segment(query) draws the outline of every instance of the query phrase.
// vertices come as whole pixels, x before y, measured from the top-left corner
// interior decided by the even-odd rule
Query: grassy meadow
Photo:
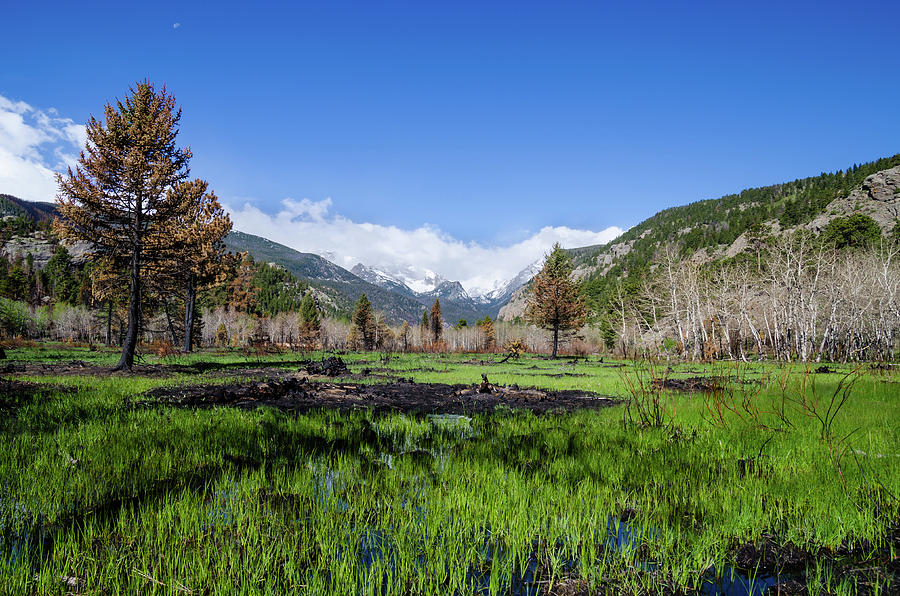
[[[500,407],[492,415],[420,416],[325,410],[302,415],[266,407],[188,409],[141,395],[154,387],[238,382],[296,371],[301,355],[224,352],[162,358],[146,357],[136,375],[64,374],[33,367],[0,375],[4,379],[32,383],[28,395],[9,388],[0,402],[0,585],[10,594],[516,594],[639,593],[757,594],[789,578],[816,594],[896,593],[900,500],[900,373],[866,366],[779,364],[674,364],[524,357],[501,363],[499,354],[345,354],[353,383],[390,382],[394,376],[421,383],[474,384],[485,374],[494,385],[581,391],[624,399],[622,405],[595,411],[541,415]],[[117,353],[46,345],[7,350],[7,362],[115,364]],[[770,564],[760,555],[750,570],[741,556],[766,549],[802,553],[799,561]],[[706,385],[688,392],[669,387],[668,381],[701,377]]]

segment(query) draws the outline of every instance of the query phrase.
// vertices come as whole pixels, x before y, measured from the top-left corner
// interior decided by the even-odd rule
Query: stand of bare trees
[[[609,320],[625,352],[659,352],[691,359],[768,357],[783,360],[828,360],[832,361],[889,360],[896,356],[900,318],[900,248],[887,242],[873,249],[838,251],[827,248],[806,233],[778,238],[768,251],[765,267],[758,269],[755,263],[710,266],[678,259],[671,247],[665,248],[653,275],[648,277],[638,295],[628,298],[620,295]]]

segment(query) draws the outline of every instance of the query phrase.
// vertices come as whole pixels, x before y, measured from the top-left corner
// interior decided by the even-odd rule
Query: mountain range
[[[361,294],[365,293],[375,309],[383,313],[389,321],[396,323],[404,320],[412,324],[421,320],[423,312],[430,309],[436,298],[440,300],[443,318],[447,323],[454,324],[461,319],[472,322],[486,315],[496,317],[501,307],[517,287],[510,286],[513,280],[506,285],[513,288],[488,299],[472,299],[458,281],[449,281],[435,276],[437,286],[428,291],[417,292],[395,277],[360,263],[349,271],[316,254],[301,252],[258,236],[236,231],[229,234],[224,244],[232,252],[248,252],[255,260],[279,265],[324,293],[337,311],[350,313],[353,304]],[[524,273],[518,276],[516,280],[525,278]]]
[[[41,221],[52,220],[57,214],[55,203],[43,202],[37,202],[27,201],[8,194],[0,194],[0,218],[13,217],[28,217],[36,221]]]
[[[872,217],[885,234],[893,230],[900,215],[900,154],[834,172],[764,187],[747,189],[739,193],[662,210],[608,244],[570,249],[578,277],[584,283],[585,293],[595,311],[602,310],[611,282],[638,280],[649,271],[665,243],[675,247],[680,257],[704,261],[740,258],[747,253],[751,233],[772,236],[804,227],[820,234],[833,219],[859,213]],[[365,292],[377,311],[382,312],[390,323],[417,323],[437,298],[441,303],[445,323],[453,324],[462,318],[471,323],[485,315],[510,321],[523,313],[527,284],[540,268],[540,260],[526,267],[516,276],[483,295],[471,296],[459,282],[443,278],[440,274],[410,266],[390,269],[359,263],[349,271],[319,255],[301,252],[259,236],[233,231],[226,239],[226,247],[233,252],[248,252],[255,260],[280,266],[307,283],[339,313],[349,314],[360,295]],[[0,195],[0,218],[26,217],[41,222],[56,215],[55,204],[25,201],[9,195]],[[52,254],[52,243],[45,236],[30,238],[7,238],[0,251],[6,254],[32,252],[35,263],[45,263]]]
[[[413,267],[389,274],[359,263],[351,272],[316,254],[301,252],[259,236],[233,231],[225,239],[226,248],[235,253],[246,252],[258,261],[280,266],[298,278],[308,283],[337,313],[349,314],[361,294],[365,293],[375,309],[383,314],[389,322],[396,324],[404,320],[412,324],[420,322],[424,310],[430,310],[435,300],[440,300],[445,323],[454,324],[462,319],[473,322],[486,315],[496,318],[499,310],[515,289],[530,278],[530,267],[489,296],[470,297],[459,281],[450,281],[431,271],[416,277],[417,272]],[[50,220],[58,214],[54,203],[26,201],[10,195],[0,195],[0,218],[14,218],[23,217],[40,222]],[[54,243],[39,231],[34,237],[17,237],[8,239],[0,248],[0,252],[8,255],[31,253],[37,264],[44,265],[55,251]],[[70,252],[75,249],[80,260],[88,247],[80,243],[70,247]],[[423,291],[415,291],[406,284],[411,283]]]

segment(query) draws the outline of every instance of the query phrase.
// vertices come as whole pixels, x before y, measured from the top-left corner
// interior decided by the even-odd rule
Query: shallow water
[[[436,472],[439,476],[449,462],[447,455],[457,444],[478,437],[470,417],[456,415],[428,416],[432,432],[424,434],[425,444],[419,445],[405,433],[380,433],[372,424],[367,427],[369,434],[347,445],[343,453],[360,457],[392,469],[399,458],[431,454],[421,458],[421,475],[410,477],[410,494],[402,500],[419,509],[421,501],[416,498],[416,487],[434,482]],[[488,595],[494,585],[500,593],[518,596],[537,596],[546,592],[545,584],[535,580],[546,561],[539,560],[537,547],[523,561],[519,560],[511,574],[503,573],[492,578],[492,567],[495,562],[508,560],[510,556],[501,541],[492,541],[489,533],[475,548],[479,562],[465,571],[465,591]],[[398,549],[391,532],[372,527],[364,528],[356,541],[348,535],[342,550],[344,556],[356,557],[359,567],[360,580],[378,564],[393,570],[400,562]],[[705,573],[697,593],[707,596],[760,596],[769,588],[779,583],[779,578],[754,575],[728,566]],[[634,561],[635,555],[645,543],[654,539],[654,530],[620,519],[617,514],[610,514],[607,519],[603,548],[609,556],[626,558],[642,571],[651,572],[656,568],[652,561]],[[308,456],[314,470],[311,495],[316,506],[348,511],[351,505],[340,498],[336,489],[339,473],[329,466],[330,456],[320,454]],[[204,531],[215,532],[234,523],[237,499],[248,492],[240,480],[219,484],[207,508]],[[0,555],[15,565],[33,543],[35,534],[27,529],[18,533],[0,533]],[[4,510],[8,516],[0,521],[0,530],[12,527],[10,516],[19,512],[20,508],[3,508],[0,500],[0,516]],[[536,438],[531,435],[519,435],[522,445],[504,445],[506,449],[533,448]],[[578,569],[579,561],[562,558],[562,571]],[[420,555],[413,564],[418,568],[427,567],[428,563]],[[423,510],[418,530],[424,535],[425,514]],[[557,543],[556,552],[563,553],[565,545]],[[39,567],[39,557],[32,563]],[[253,485],[251,491],[261,488]]]
[[[782,576],[780,579],[769,575],[761,575],[754,577],[750,574],[736,569],[730,566],[725,566],[722,570],[720,578],[716,578],[716,572],[709,572],[708,577],[700,587],[699,592],[702,596],[761,596],[771,587],[794,577],[795,576]]]

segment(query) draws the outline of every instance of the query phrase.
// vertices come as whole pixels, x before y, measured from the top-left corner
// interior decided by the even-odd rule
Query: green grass
[[[739,408],[714,420],[715,401],[710,396],[649,391],[647,399],[660,399],[662,425],[628,423],[624,406],[548,417],[506,410],[468,420],[336,412],[289,415],[268,408],[191,410],[141,404],[140,393],[160,385],[236,380],[221,373],[160,378],[56,376],[21,378],[58,386],[13,409],[0,426],[0,585],[20,593],[304,593],[313,594],[402,593],[504,593],[530,563],[539,562],[536,574],[544,590],[573,573],[601,592],[653,592],[665,585],[698,586],[711,568],[725,569],[736,546],[770,532],[781,540],[836,549],[842,544],[896,557],[886,535],[900,517],[900,394],[897,376],[867,373],[856,382],[826,441],[811,411],[789,400],[781,417],[780,368],[756,363],[739,371],[740,377],[764,383],[739,385],[731,401],[753,392],[755,418]],[[475,384],[485,371],[492,383],[588,391],[625,398],[637,379],[649,380],[646,365],[556,361],[532,357],[500,364],[497,355],[408,355],[350,354],[343,357],[353,371],[385,368],[420,382]],[[850,368],[806,378],[799,364],[788,371],[786,394],[828,399]],[[854,585],[824,556],[814,562],[807,578],[813,589],[855,594]],[[626,510],[636,512],[626,525],[640,536],[620,552],[605,548],[608,527]],[[200,361],[256,366],[259,359],[239,353],[193,355],[165,361],[187,365]],[[80,350],[8,350],[11,360],[84,359]],[[732,365],[674,365],[671,376],[735,375]],[[297,359],[296,353],[263,358],[274,367]],[[112,364],[116,355],[102,352],[95,361]],[[659,565],[653,573],[641,571],[642,560]],[[741,470],[740,460],[754,460],[753,471]]]

